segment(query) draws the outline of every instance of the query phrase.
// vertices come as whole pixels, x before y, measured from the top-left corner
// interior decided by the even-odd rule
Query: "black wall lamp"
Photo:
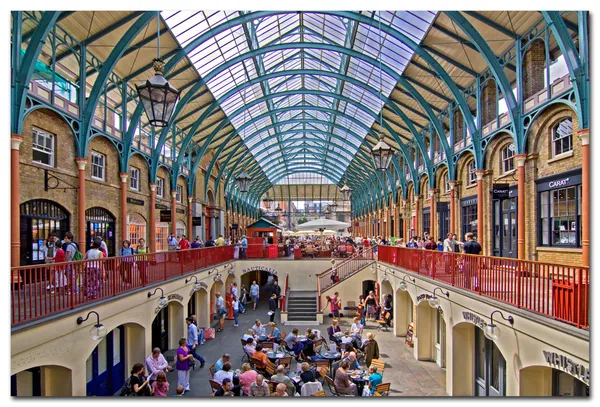
[[[87,321],[92,314],[95,314],[97,318],[97,323],[92,327],[90,331],[90,335],[91,339],[97,341],[102,339],[106,336],[107,332],[106,328],[100,322],[99,314],[95,311],[90,311],[85,318],[79,316],[76,321],[79,326],[84,322]]]
[[[201,285],[198,280],[197,278],[198,277],[194,275],[187,279],[185,280],[185,284],[186,284],[194,279],[195,281],[195,283],[193,287],[193,291],[196,292],[200,290],[201,289]]]
[[[490,322],[485,326],[484,330],[484,334],[489,340],[496,341],[501,335],[501,331],[498,326],[494,324],[493,320],[493,316],[495,313],[499,313],[503,319],[507,321],[512,325],[514,324],[514,319],[512,316],[504,317],[503,313],[499,310],[496,310],[491,313],[490,318]]]
[[[441,290],[439,291],[444,295],[449,298],[449,293],[448,291],[444,292],[440,287],[436,287],[433,292],[433,296],[428,300],[430,307],[434,308],[438,308],[440,304],[439,299],[435,294],[437,290]]]
[[[406,280],[407,277],[413,284],[417,281],[415,279],[410,277],[409,275],[405,275],[399,285],[400,290],[403,291],[407,291],[408,289],[408,285],[405,280]]]
[[[164,296],[164,292],[162,288],[158,287],[152,292],[148,292],[148,298],[152,297],[159,289],[161,292],[161,296],[158,302],[158,305],[160,309],[167,307],[168,303],[168,301],[166,297]]]

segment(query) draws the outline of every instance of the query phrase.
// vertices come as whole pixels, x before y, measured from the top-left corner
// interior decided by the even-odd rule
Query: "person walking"
[[[147,277],[148,256],[146,256],[150,249],[150,248],[146,246],[145,238],[139,238],[137,247],[136,251],[138,255],[143,255],[136,258],[136,265],[139,272],[142,285],[145,285],[148,280]]]
[[[225,316],[227,313],[225,306],[224,300],[220,293],[216,293],[215,295],[216,299],[215,307],[216,311],[215,311],[218,316],[219,320],[219,327],[216,332],[220,332],[223,331],[224,325]]]
[[[234,295],[232,295],[232,300],[231,304],[233,309],[234,317],[234,327],[238,327],[239,306],[240,305],[238,300],[236,296]]]
[[[194,249],[199,248],[203,245],[202,244],[199,236],[196,236],[195,240],[191,244],[191,248]]]
[[[340,313],[339,313],[341,306],[341,300],[338,292],[335,292],[333,297],[331,298],[330,307],[331,312],[333,317],[335,318],[339,318]]]
[[[177,250],[178,244],[178,242],[173,233],[171,233],[167,239],[168,246],[168,250],[170,251],[174,251]]]
[[[379,349],[378,344],[375,340],[375,334],[370,331],[367,335],[367,339],[363,345],[363,351],[365,355],[365,365],[370,366],[373,359],[379,359]]]
[[[241,298],[240,303],[244,305],[246,305],[248,296],[248,292],[245,286],[243,284],[241,287]]]
[[[465,289],[478,289],[478,278],[477,274],[478,262],[474,261],[476,259],[467,259],[466,263],[466,267],[464,267],[465,283]],[[476,241],[474,239],[474,234],[470,232],[465,234],[465,242],[463,246],[463,252],[467,254],[476,255],[481,255],[482,249],[481,245]]]
[[[240,255],[240,259],[247,259],[247,254],[248,242],[245,235],[243,235],[242,238],[241,242]]]
[[[257,304],[257,303],[259,299],[259,292],[260,288],[255,280],[250,287],[250,292],[251,300],[253,304],[253,309],[255,312]]]
[[[53,284],[50,285],[54,288],[49,291],[53,294],[55,289],[60,291],[68,285],[67,280],[65,276],[65,266],[59,263],[64,263],[66,256],[61,244],[60,241],[55,241],[55,255],[54,259],[55,261],[54,272],[53,276],[54,276]],[[68,289],[67,293],[71,292]]]
[[[189,381],[190,377],[190,361],[193,359],[193,355],[189,352],[189,348],[186,346],[187,338],[180,338],[179,343],[179,347],[176,353],[176,367],[178,379],[178,386],[184,386],[184,392],[190,391]]]
[[[103,258],[103,254],[100,250],[101,245],[99,240],[95,239],[92,244],[92,248],[86,253],[85,260],[97,260],[95,261],[89,261],[86,263],[86,267],[84,279],[84,292],[87,300],[93,299],[99,296],[102,287],[103,275],[103,264],[100,260]]]
[[[366,320],[370,319],[374,319],[375,314],[377,306],[378,306],[376,296],[375,296],[373,291],[370,291],[368,295],[365,300],[366,308]]]
[[[198,330],[197,325],[193,324],[193,320],[190,316],[185,319],[188,329],[187,336],[187,340],[186,344],[189,350],[189,353],[193,355],[196,360],[200,361],[200,367],[203,368],[205,363],[204,358],[197,353],[196,349],[199,343],[198,334]]]
[[[270,322],[274,322],[274,320],[277,308],[277,298],[276,294],[272,294],[270,299],[269,300],[269,311],[268,313],[270,317]]]
[[[128,285],[132,283],[132,273],[133,265],[135,260],[132,256],[135,254],[135,250],[132,248],[129,240],[124,240],[121,248],[119,253],[120,257],[123,257],[120,262],[120,272],[121,278],[124,284]]]

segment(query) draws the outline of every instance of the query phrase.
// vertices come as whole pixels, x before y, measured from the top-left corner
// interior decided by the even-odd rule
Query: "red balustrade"
[[[232,245],[219,247],[192,249],[108,258],[97,260],[85,260],[76,262],[45,264],[33,266],[16,267],[11,269],[11,324],[14,326],[63,311],[73,309],[96,301],[132,291],[139,288],[176,277],[193,273],[201,269],[216,265],[233,259],[234,249]],[[55,286],[52,290],[46,289],[51,283]]]
[[[524,309],[531,311],[583,328],[589,328],[589,267],[563,265],[496,257],[492,257],[387,246],[379,246],[379,261],[464,289]]]

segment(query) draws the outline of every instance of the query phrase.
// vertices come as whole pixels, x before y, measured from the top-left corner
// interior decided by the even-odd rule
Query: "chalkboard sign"
[[[202,224],[202,217],[192,217],[192,226],[201,226]]]
[[[414,346],[413,339],[414,328],[414,324],[410,322],[407,328],[407,331],[405,339],[405,344],[409,344],[412,348]]]
[[[171,222],[171,211],[169,210],[161,210],[160,213],[160,222]]]

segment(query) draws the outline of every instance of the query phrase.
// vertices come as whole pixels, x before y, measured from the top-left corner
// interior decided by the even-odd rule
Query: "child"
[[[157,397],[166,397],[169,389],[169,384],[167,380],[166,373],[162,370],[158,375],[156,381],[152,383],[153,395]]]
[[[176,387],[176,394],[174,396],[178,397],[182,397],[184,393],[184,386],[180,385]]]
[[[350,337],[350,333],[347,329],[344,333],[344,337],[341,338],[342,345],[343,344],[345,344],[352,343],[353,339],[353,338]]]

